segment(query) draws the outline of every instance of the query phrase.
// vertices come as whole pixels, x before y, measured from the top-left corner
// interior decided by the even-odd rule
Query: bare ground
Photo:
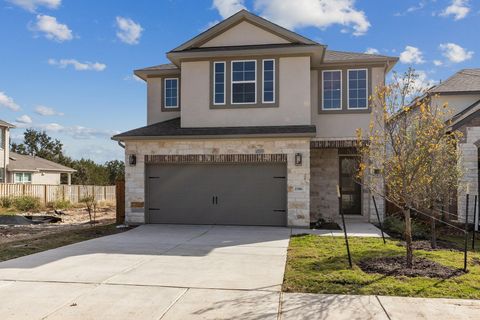
[[[5,226],[0,226],[0,245],[15,241],[31,239],[71,230],[80,230],[89,228],[90,226],[88,213],[85,208],[74,208],[67,210],[61,210],[66,214],[56,215],[53,210],[44,211],[37,213],[29,213],[24,215],[51,215],[59,217],[63,220],[58,223],[31,225]],[[103,207],[98,209],[97,208],[96,221],[97,221],[96,225],[99,226],[111,224],[115,222],[115,207]]]

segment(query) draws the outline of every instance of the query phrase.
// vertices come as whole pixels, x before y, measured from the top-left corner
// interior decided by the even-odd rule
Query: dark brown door
[[[287,197],[286,172],[286,164],[166,164],[164,165],[148,165],[147,170],[147,222],[152,223],[197,224],[252,225],[277,226],[286,226]]]
[[[359,158],[358,156],[339,156],[340,166],[340,185],[341,195],[340,202],[341,210],[343,210],[343,213],[347,215],[361,215],[361,187],[356,181],[356,175],[358,170]]]

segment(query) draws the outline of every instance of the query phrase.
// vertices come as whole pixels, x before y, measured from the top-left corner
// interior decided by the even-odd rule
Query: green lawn
[[[0,246],[0,262],[11,259],[39,252],[91,239],[114,234],[125,231],[125,229],[117,229],[115,224],[108,225],[92,226],[83,227],[79,229],[58,232],[44,236],[41,236],[28,239],[9,242]]]
[[[283,290],[289,292],[325,293],[338,294],[361,294],[389,295],[419,297],[439,297],[480,299],[480,252],[469,252],[468,273],[445,280],[422,277],[411,278],[407,277],[397,277],[365,273],[356,264],[360,259],[367,258],[403,255],[405,251],[404,247],[397,246],[397,240],[388,240],[385,246],[380,238],[349,238],[354,267],[349,269],[346,252],[344,238],[340,237],[323,237],[312,235],[302,235],[291,238],[288,254]],[[433,251],[425,251],[417,250],[414,255],[424,257],[454,268],[463,268],[463,253],[458,251],[443,250]]]

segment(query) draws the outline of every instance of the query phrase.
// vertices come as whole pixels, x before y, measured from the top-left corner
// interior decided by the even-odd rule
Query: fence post
[[[125,221],[125,180],[118,180],[117,179],[115,188],[116,212],[116,223],[119,224],[123,224]]]
[[[476,249],[475,248],[475,231],[477,211],[477,199],[478,195],[475,195],[474,200],[474,204],[473,219],[474,229],[473,227],[472,244],[472,250]]]
[[[468,237],[468,220],[469,202],[469,194],[466,194],[466,203],[465,222],[465,228],[464,230],[465,234],[464,253],[464,268],[463,268],[466,273],[467,269],[467,255]]]

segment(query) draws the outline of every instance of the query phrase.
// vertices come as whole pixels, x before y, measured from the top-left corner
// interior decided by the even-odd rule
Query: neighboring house
[[[306,226],[320,218],[336,220],[341,208],[347,215],[360,219],[377,221],[369,192],[354,182],[358,154],[356,148],[356,129],[369,127],[371,112],[368,97],[379,86],[384,84],[385,76],[399,59],[395,57],[328,50],[327,47],[245,11],[241,11],[167,53],[167,57],[172,63],[136,70],[135,74],[147,83],[147,126],[116,135],[112,139],[125,142],[126,164],[126,219],[128,223],[163,223]],[[341,190],[341,201],[337,197],[337,184]],[[379,201],[381,215],[385,206]]]
[[[24,155],[9,151],[9,130],[15,126],[0,120],[0,139],[1,143],[0,150],[0,183],[44,184],[55,185],[61,184],[61,174],[67,174],[68,178],[68,185],[71,181],[71,176],[76,170],[36,156]]]
[[[464,222],[466,207],[466,195],[468,185],[468,192],[472,195],[478,195],[479,189],[479,153],[478,149],[480,146],[480,68],[476,69],[464,69],[458,72],[443,82],[428,90],[427,95],[431,96],[432,105],[441,106],[447,103],[453,114],[451,121],[451,130],[458,130],[462,132],[463,136],[459,146],[462,155],[461,166],[463,167],[464,175],[461,182],[461,186],[457,193],[457,211],[460,221]],[[469,206],[469,217],[473,223],[473,213],[474,209],[473,198]]]

